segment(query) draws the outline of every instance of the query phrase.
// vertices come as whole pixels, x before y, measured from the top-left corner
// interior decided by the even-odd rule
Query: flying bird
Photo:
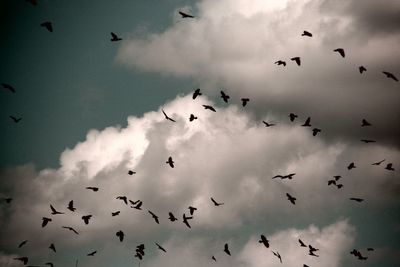
[[[300,239],[298,239],[299,242],[301,247],[307,247],[307,245]]]
[[[114,216],[118,216],[120,213],[120,211],[115,211],[117,212],[111,212],[111,214],[114,218]]]
[[[166,161],[167,165],[168,163],[170,167],[173,168],[174,168],[174,160],[173,162],[171,155],[168,159],[168,161]]]
[[[313,136],[316,136],[319,132],[323,131],[321,129],[317,128],[313,128],[312,130]]]
[[[44,22],[39,25],[47,29],[49,32],[53,32],[53,27],[51,22],[50,21],[46,21]]]
[[[359,66],[359,71],[361,74],[366,71],[368,70],[363,66]]]
[[[387,78],[393,79],[394,80],[398,82],[398,79],[394,76],[395,75],[389,72],[383,71],[383,74],[385,74]]]
[[[17,123],[21,121],[23,119],[21,118],[17,118],[11,115],[8,117],[13,120],[14,123]]]
[[[258,242],[263,244],[266,248],[269,248],[269,241],[262,233],[261,238]]]
[[[279,257],[277,258],[281,261],[279,262],[282,263],[282,259],[279,253],[277,252],[272,251],[273,254],[277,257]]]
[[[312,37],[313,36],[312,33],[311,33],[307,31],[303,31],[303,34],[302,32],[301,36]]]
[[[48,223],[52,221],[52,219],[51,218],[43,217],[42,220],[42,228],[46,226]]]
[[[194,211],[198,210],[197,209],[197,208],[190,206],[188,208],[191,216],[192,214],[193,216]]]
[[[162,111],[166,119],[172,121],[172,122],[176,122],[176,121],[168,116],[162,108]]]
[[[172,222],[176,221],[177,219],[173,214],[172,212],[169,212],[169,220]]]
[[[230,256],[231,256],[231,254],[227,243],[225,243],[224,248],[224,250],[223,251]]]
[[[228,103],[228,101],[230,97],[230,96],[226,94],[221,90],[220,92],[221,96],[221,97],[225,103]]]
[[[67,209],[73,212],[77,209],[74,207],[73,200],[71,200],[68,204]]]
[[[62,228],[67,229],[73,232],[78,235],[80,234],[73,228],[68,226],[62,226]]]
[[[63,214],[65,213],[57,211],[50,203],[51,213],[52,215]]]
[[[25,245],[28,241],[29,240],[25,240],[21,242],[18,246],[18,248],[20,248]]]
[[[89,223],[90,218],[91,220],[92,215],[85,215],[81,217],[85,224],[88,225]]]
[[[289,60],[295,61],[298,66],[302,65],[301,64],[301,61],[300,57],[294,57]]]
[[[332,51],[337,52],[344,58],[345,56],[345,52],[343,48],[338,48]]]
[[[181,16],[181,18],[194,18],[194,16],[188,14],[181,11],[179,11],[179,13]]]
[[[288,193],[286,193],[286,195],[289,201],[294,205],[295,205],[296,198],[292,196]]]
[[[367,119],[362,119],[362,122],[361,127],[369,126],[373,125],[366,120]]]
[[[265,121],[261,121],[264,123],[265,127],[271,127],[276,125],[277,124],[271,123],[269,123]]]
[[[157,224],[159,224],[159,217],[149,210],[148,211],[152,216]]]
[[[212,110],[210,111],[216,112],[215,108],[209,105],[202,105],[205,109]]]
[[[366,143],[372,143],[377,142],[375,140],[363,139],[362,139],[359,141]]]
[[[96,192],[100,189],[99,188],[95,187],[86,187],[86,189],[92,190],[92,191]]]
[[[24,256],[25,257],[17,257],[12,259],[20,261],[25,265],[28,263],[28,257]]]
[[[127,205],[128,204],[127,197],[125,196],[119,196],[115,199],[121,200]]]
[[[215,206],[220,206],[225,204],[223,203],[219,203],[216,201],[211,197],[211,201],[213,202]]]
[[[166,251],[162,246],[157,243],[154,243],[157,245],[158,249],[159,249],[166,253]]]
[[[124,237],[124,233],[120,230],[117,232],[116,231],[116,236],[119,238],[120,242],[123,242]]]
[[[282,60],[277,60],[279,61],[274,62],[274,64],[286,66],[286,62]]]
[[[311,118],[309,116],[304,123],[305,124],[303,124],[300,126],[307,127],[311,127],[310,120],[311,122]]]
[[[392,166],[394,165],[392,163],[388,163],[386,167],[385,168],[386,170],[395,171],[395,170]]]
[[[385,160],[384,158],[383,160],[376,162],[372,163],[372,165],[376,165],[377,166],[384,162]]]
[[[291,122],[292,120],[292,122],[299,116],[293,113],[290,113],[289,116]]]
[[[197,88],[194,92],[192,96],[193,99],[196,99],[196,97],[202,95],[201,91],[200,93],[200,88]]]
[[[92,252],[87,254],[87,256],[94,256],[97,252],[97,250],[96,250]]]
[[[356,168],[355,164],[356,163],[352,162],[348,165],[347,169],[350,170],[354,168]]]
[[[136,209],[141,210],[141,207],[143,203],[142,201],[138,200],[136,204],[132,204],[135,206],[131,206],[131,208],[135,208]]]
[[[123,39],[119,37],[114,33],[112,31],[111,34],[112,38],[109,40],[113,42],[120,41]]]
[[[128,173],[128,175],[132,175],[137,173],[135,171],[129,170]]]
[[[12,92],[13,93],[17,92],[16,91],[13,86],[10,85],[5,83],[0,84],[4,87],[2,88],[4,88]]]
[[[248,98],[241,98],[243,108],[244,107],[246,106],[250,99]]]
[[[3,198],[4,201],[8,204],[10,204],[13,199],[11,198]]]
[[[361,202],[365,200],[364,199],[352,197],[352,198],[349,199],[355,201],[357,202]]]
[[[190,114],[189,120],[190,122],[194,120],[199,119],[197,117],[192,114]]]
[[[210,257],[212,258],[212,261],[213,259],[216,263],[217,261],[215,257],[215,256]]]
[[[55,252],[56,254],[56,249],[54,244],[52,242],[48,248]]]
[[[189,219],[193,219],[193,217],[186,217],[186,214],[183,214],[183,222],[187,227],[191,228],[190,224],[188,222]]]

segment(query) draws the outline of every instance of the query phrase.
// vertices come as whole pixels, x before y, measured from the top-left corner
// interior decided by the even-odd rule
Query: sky
[[[400,266],[400,260],[400,166],[400,82],[386,77],[382,72],[390,72],[400,80],[400,2],[395,0],[372,1],[340,0],[176,0],[76,1],[38,0],[35,6],[26,1],[1,0],[0,5],[0,59],[0,82],[12,85],[16,92],[0,87],[1,124],[0,185],[0,266],[24,266],[16,257],[29,257],[28,265],[39,266],[51,261],[55,266],[143,266],[238,266],[243,267],[304,266],[344,267],[351,266]],[[120,200],[118,196],[143,203],[141,211]],[[134,257],[136,246],[145,244],[145,254],[142,260]],[[300,246],[298,239],[316,248],[318,257],[309,255],[309,249]],[[54,31],[50,32],[39,25],[51,20]],[[354,248],[368,259],[362,261],[350,253]],[[258,242],[262,233],[269,241],[269,248]],[[191,216],[189,229],[182,221],[182,215]],[[123,40],[111,43],[111,32],[116,33]],[[44,228],[41,224],[43,216],[53,219]],[[115,233],[122,230],[126,238],[121,243]],[[338,175],[340,188],[328,182]],[[70,226],[79,231],[79,236],[61,227]],[[74,213],[66,208],[72,199],[76,208]],[[81,220],[83,215],[93,215],[87,225]],[[227,104],[220,96],[222,90],[230,97]],[[18,124],[11,121],[9,115],[23,118]],[[181,18],[179,11],[191,14],[195,18]],[[50,205],[65,214],[52,215]],[[271,178],[294,173],[292,179]],[[167,218],[170,211],[179,220],[172,222]],[[202,94],[193,100],[193,93],[199,87]],[[345,58],[332,50],[344,48]],[[230,256],[223,252],[225,243],[229,245]],[[149,210],[159,217],[159,224],[151,217]],[[293,57],[301,57],[300,67],[293,61]],[[203,105],[211,105],[217,112],[204,109]],[[174,169],[166,162],[170,156],[174,162]],[[288,200],[287,194],[296,198],[295,205]],[[312,32],[312,37],[302,36],[304,30]],[[273,64],[279,60],[286,61],[286,66]],[[315,137],[311,131],[315,128],[322,129]],[[301,126],[309,117],[311,127]],[[289,118],[290,112],[298,116],[293,122]],[[155,243],[160,244],[167,252],[159,251]],[[247,105],[242,105],[241,98],[249,98]],[[198,209],[189,215],[189,205]],[[367,70],[360,74],[358,66],[364,66]],[[54,243],[57,253],[47,248]],[[224,205],[214,206],[211,198]],[[279,252],[283,263],[272,253]],[[85,187],[98,187],[96,193]],[[361,126],[365,119],[371,126]],[[267,128],[263,121],[275,125]],[[362,203],[349,198],[362,198]],[[190,122],[190,114],[198,118]],[[173,120],[166,120],[163,111]],[[347,169],[352,161],[356,167]],[[375,140],[366,144],[360,140]],[[93,257],[86,255],[97,250]]]

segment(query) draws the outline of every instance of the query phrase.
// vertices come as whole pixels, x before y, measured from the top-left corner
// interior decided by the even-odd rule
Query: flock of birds
[[[136,210],[142,210],[143,200],[132,200],[125,196],[118,196],[116,199]],[[197,208],[192,206],[188,207],[189,214],[183,213],[182,218],[182,222],[189,228],[191,228],[190,221],[194,218],[194,214]],[[299,245],[308,249],[308,255],[315,257],[319,257],[318,253],[319,249],[310,244],[306,245],[301,239],[298,239]],[[136,247],[134,256],[140,260],[144,259],[145,253],[145,244],[140,244]],[[327,182],[329,186],[334,185],[339,189],[343,187],[343,183],[338,183],[342,176],[336,174],[332,179]],[[271,179],[293,179],[296,173],[278,174]],[[354,249],[349,253],[360,260],[367,260],[367,257],[362,255],[359,250]],[[39,24],[50,32],[53,32],[53,25],[49,20]],[[30,267],[35,267],[35,265],[28,265],[29,259],[27,256],[15,257],[15,259]],[[65,213],[58,210],[50,203],[51,216],[64,215]],[[270,242],[262,233],[259,242],[267,248],[270,248]],[[93,215],[87,214],[80,217],[85,225],[89,225]],[[43,216],[41,226],[43,228],[53,221],[52,217]],[[7,83],[1,83],[3,88],[13,93],[16,93],[15,87]],[[160,224],[160,218],[153,211],[147,210],[156,224]],[[120,242],[124,242],[125,233],[121,230],[114,233]],[[70,200],[66,208],[71,212],[75,213],[77,209],[74,205],[74,201]],[[220,95],[221,99],[226,103],[230,101],[230,96],[221,90]],[[286,197],[291,204],[295,205],[297,198],[286,192]],[[63,226],[61,227],[77,235],[81,234],[76,229],[70,226]],[[171,223],[179,220],[172,212],[168,212],[168,219]],[[212,196],[210,199],[213,206],[219,207],[225,204],[216,200]],[[111,41],[115,42],[123,40],[116,34],[111,31]],[[229,244],[225,243],[222,251],[231,257],[231,252],[229,248]],[[171,155],[166,162],[171,168],[175,168],[175,163]],[[176,120],[172,118],[162,109],[162,113],[167,121],[176,122]],[[301,58],[297,56],[289,59],[294,62],[301,67]],[[391,72],[382,71],[388,78],[399,81]],[[311,127],[311,119],[309,116],[301,126],[306,127]],[[369,127],[373,124],[362,118],[361,127]],[[214,112],[218,112],[212,105],[202,105],[205,109]],[[192,96],[193,100],[202,94],[200,89],[196,89]],[[278,251],[271,251],[278,259],[281,264],[283,262],[282,258]],[[332,51],[339,53],[344,58],[345,52],[343,48],[338,48]],[[290,112],[289,117],[290,121],[294,122],[299,116]],[[192,15],[179,11],[182,18],[195,18]],[[10,115],[10,119],[17,124],[23,119]],[[265,127],[273,127],[277,123],[262,121]],[[322,131],[320,128],[312,128],[312,135],[315,136]],[[250,100],[249,98],[241,98],[241,103],[244,108]],[[387,163],[385,169],[394,172],[393,163]],[[56,254],[57,251],[55,244],[51,243],[48,248]],[[100,191],[98,187],[89,186],[85,188],[94,192]],[[97,255],[97,249],[86,254],[89,258]],[[387,159],[383,159],[379,161],[371,164],[379,167]],[[346,169],[350,170],[356,168],[355,162],[351,162]],[[156,247],[163,252],[168,251],[158,243],[155,242]],[[28,240],[23,240],[17,247],[21,248],[27,245]],[[286,66],[286,61],[282,60],[278,60],[274,64]],[[192,122],[198,118],[195,114],[190,114],[189,121]],[[312,33],[305,31],[300,36],[313,37]],[[4,199],[5,203],[10,204],[14,198],[8,197]],[[363,66],[359,66],[359,72],[362,73],[368,70]],[[111,211],[111,216],[118,216],[121,211]],[[377,142],[374,140],[361,139],[362,142],[369,143]],[[362,202],[362,198],[351,197],[350,200]],[[37,0],[25,0],[36,6]],[[128,170],[128,175],[135,175],[136,171]],[[45,265],[52,267],[55,265],[51,262],[46,262]],[[216,262],[216,257],[212,254],[211,259]],[[368,248],[367,251],[373,251],[373,248]],[[309,267],[305,263],[303,267]],[[76,265],[78,264],[78,260],[76,260]]]

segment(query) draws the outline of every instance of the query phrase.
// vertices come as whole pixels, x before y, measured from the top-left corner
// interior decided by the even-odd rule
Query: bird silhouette
[[[189,223],[188,220],[193,219],[193,217],[187,217],[186,214],[183,214],[183,222],[188,228],[192,228],[191,227]]]
[[[292,120],[292,122],[299,116],[293,113],[290,113],[289,116],[291,122]]]
[[[0,84],[4,87],[2,88],[4,88],[12,92],[12,93],[16,93],[16,91],[13,86],[10,85],[5,83]]]
[[[181,11],[179,11],[179,13],[181,16],[181,18],[193,18],[195,17],[191,15],[183,12]]]
[[[311,245],[308,245],[309,251],[315,252],[319,250],[320,249],[315,248]]]
[[[369,126],[373,125],[366,120],[367,119],[362,119],[362,122],[361,127]]]
[[[215,204],[214,205],[218,207],[219,206],[224,205],[224,203],[219,203],[216,201],[211,197],[211,201]]]
[[[156,242],[155,244],[157,245],[158,249],[159,249],[166,253],[166,250],[160,245]]]
[[[361,74],[366,71],[368,70],[363,66],[359,66],[359,71]]]
[[[10,204],[11,203],[13,199],[11,198],[3,198],[4,201],[8,204]]]
[[[95,187],[86,187],[86,189],[91,190],[95,192],[99,191],[99,188]]]
[[[24,256],[22,257],[17,257],[12,259],[20,261],[25,265],[27,264],[29,259],[27,258],[29,257]]]
[[[388,163],[385,168],[386,170],[395,171],[394,167],[393,169],[393,164],[392,163]]]
[[[57,211],[50,203],[51,213],[52,215],[65,214],[62,212]]]
[[[303,124],[300,126],[307,127],[311,127],[310,120],[311,122],[311,118],[309,116],[304,123],[305,124]]]
[[[274,179],[278,178],[285,179],[289,179],[291,180],[296,173],[289,173],[291,174],[283,175],[276,175],[273,177],[271,178]]]
[[[384,158],[383,160],[376,162],[372,163],[372,165],[374,165],[378,166],[386,160]]]
[[[274,62],[274,64],[286,66],[286,62],[282,60],[277,60],[279,61]]]
[[[246,106],[250,99],[248,98],[241,98],[243,108],[244,107]]]
[[[124,234],[120,229],[117,233],[116,231],[116,236],[119,238],[120,242],[123,242],[124,238]]]
[[[215,108],[209,105],[201,105],[206,109],[207,111],[207,109],[212,111],[215,112],[216,112]]]
[[[148,211],[152,216],[157,224],[159,224],[159,217],[149,210]]]
[[[312,33],[311,33],[307,31],[303,31],[303,34],[302,32],[301,36],[312,37],[313,36]]]
[[[332,51],[337,52],[344,58],[345,56],[345,52],[343,48],[338,48]]]
[[[203,94],[200,92],[200,88],[197,88],[194,92],[192,96],[193,99],[195,99],[199,96]]]
[[[56,253],[56,249],[54,244],[52,242],[49,247],[49,249],[50,249]]]
[[[87,256],[94,256],[97,252],[97,250],[96,250],[94,251],[93,251],[87,254]]]
[[[280,263],[282,263],[282,259],[279,253],[277,252],[272,251],[273,255],[275,255],[280,261]]]
[[[169,212],[169,220],[172,222],[176,221],[177,219],[173,214],[172,212]]]
[[[190,122],[194,120],[199,119],[197,117],[192,114],[190,114],[189,120]]]
[[[20,248],[24,246],[28,241],[29,240],[25,240],[21,242],[18,246],[18,248]]]
[[[215,256],[210,257],[212,258],[212,261],[213,259],[216,263],[217,261],[215,257]]]
[[[52,219],[51,218],[43,217],[42,220],[42,228],[46,226],[48,223],[52,221]]]
[[[44,22],[39,25],[47,29],[49,32],[53,32],[53,27],[51,22],[50,21],[46,21]]]
[[[132,175],[137,173],[135,171],[129,170],[128,173],[128,175]]]
[[[78,235],[80,234],[73,228],[68,226],[62,226],[62,228],[67,229],[73,232]]]
[[[277,124],[271,123],[269,123],[265,121],[261,121],[264,123],[265,127],[271,127],[276,125]]]
[[[350,170],[354,168],[356,168],[355,163],[353,162],[351,162],[347,167],[348,170]]]
[[[364,199],[352,197],[352,198],[349,199],[357,202],[363,202],[364,200]]]
[[[190,206],[188,208],[191,216],[192,214],[193,216],[194,211],[198,210],[197,209],[197,208]]]
[[[226,94],[221,90],[220,92],[221,96],[221,97],[225,103],[228,103],[228,101],[230,97],[230,96]]]
[[[11,115],[8,117],[13,120],[14,123],[17,123],[21,121],[23,119],[21,118],[17,118]]]
[[[261,233],[261,238],[258,242],[263,244],[266,248],[269,248],[269,240],[262,234]]]
[[[112,31],[111,34],[112,38],[109,40],[113,42],[120,41],[123,39],[119,37],[114,33]]]
[[[300,239],[298,239],[299,242],[301,247],[307,247],[307,245]]]
[[[166,119],[172,121],[172,122],[176,122],[176,121],[168,116],[162,108],[162,111]]]
[[[377,141],[374,140],[366,139],[362,139],[359,141],[366,143],[373,143]]]
[[[336,184],[336,186],[339,190],[340,189],[343,187],[343,184]]]
[[[225,243],[224,248],[224,250],[223,251],[230,256],[231,256],[231,252],[230,251],[227,243]]]
[[[167,165],[168,163],[170,167],[173,168],[174,168],[174,160],[173,162],[171,155],[168,159],[168,161],[166,161]]]
[[[295,61],[298,66],[302,65],[301,64],[301,60],[300,57],[294,57],[289,60],[294,61]]]
[[[314,252],[313,251],[309,251],[309,255],[312,256],[319,257],[319,255],[314,254]]]
[[[334,180],[328,180],[328,185],[332,185],[332,184],[336,185],[336,180],[332,179]]]
[[[119,196],[115,199],[121,200],[127,205],[128,204],[127,197],[125,196]]]
[[[73,212],[77,209],[75,208],[73,203],[74,203],[72,199],[68,204],[67,209]]]
[[[85,215],[81,217],[85,224],[88,225],[90,220],[92,216],[93,215]]]
[[[317,128],[313,128],[312,130],[313,136],[316,136],[319,132],[323,131],[321,129]]]
[[[286,195],[289,201],[294,205],[295,205],[296,198],[292,196],[288,193],[286,193]]]
[[[141,210],[141,207],[143,203],[142,201],[138,200],[139,201],[135,204],[132,204],[135,206],[131,206],[131,208],[135,208],[136,209]]]
[[[389,72],[383,71],[383,74],[385,74],[387,78],[393,79],[394,80],[398,82],[398,79],[394,76],[395,75]]]
[[[138,260],[142,260],[142,259],[145,254],[144,250],[145,248],[144,244],[141,244],[137,246],[135,250],[136,252],[136,253],[134,257],[136,257],[140,259]]]
[[[120,211],[115,211],[117,212],[112,212],[111,214],[114,218],[114,216],[118,216],[120,213]]]
[[[374,248],[367,248],[367,251],[374,251]]]

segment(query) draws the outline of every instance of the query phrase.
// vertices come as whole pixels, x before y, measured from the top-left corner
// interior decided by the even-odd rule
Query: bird
[[[192,214],[193,216],[194,211],[198,210],[197,209],[197,208],[190,206],[188,208],[191,216]]]
[[[261,238],[258,242],[263,244],[266,248],[269,248],[269,240],[262,234],[261,233]]]
[[[188,222],[189,219],[193,219],[193,217],[186,217],[186,214],[183,214],[183,222],[187,227],[191,228],[190,224]]]
[[[12,92],[12,93],[16,93],[16,91],[13,86],[10,85],[5,83],[0,84],[4,87],[2,88],[4,88]]]
[[[290,113],[289,116],[291,122],[292,120],[292,122],[299,116],[293,113]]]
[[[145,247],[144,244],[141,244],[137,246],[135,250],[136,252],[136,253],[134,257],[136,257],[140,259],[138,260],[142,260],[143,256],[145,255],[144,251]]]
[[[282,264],[282,259],[279,253],[277,252],[272,251],[273,254],[277,257],[278,257],[278,258]]]
[[[295,205],[296,198],[292,196],[288,193],[286,193],[286,195],[289,201],[294,205]]]
[[[241,98],[243,108],[244,107],[246,106],[250,99],[248,98]]]
[[[117,212],[112,212],[111,214],[114,218],[114,216],[118,216],[120,213],[120,211],[115,211]]]
[[[334,52],[338,52],[344,59],[345,55],[345,52],[343,48],[338,48],[333,50]]]
[[[18,246],[18,248],[20,248],[25,245],[28,241],[29,240],[25,240],[21,242]]]
[[[282,60],[277,60],[279,61],[274,62],[274,64],[286,66],[286,62]]]
[[[138,202],[133,206],[131,206],[131,208],[135,208],[136,209],[141,210],[141,207],[143,203],[142,201],[138,200]]]
[[[21,121],[23,119],[21,118],[17,118],[11,115],[8,117],[13,120],[14,123],[17,123]]]
[[[230,96],[226,94],[221,90],[220,92],[221,96],[221,97],[225,103],[228,103],[228,101],[230,97]]]
[[[109,40],[113,42],[120,41],[123,39],[119,37],[114,33],[112,31],[111,34],[112,38]]]
[[[52,219],[51,218],[43,217],[42,220],[42,228],[46,226],[48,223],[52,221]]]
[[[71,200],[68,204],[67,209],[71,210],[70,211],[74,212],[76,209],[73,205],[73,200]]]
[[[124,237],[124,233],[120,230],[117,232],[116,231],[116,236],[119,238],[120,242],[123,242]]]
[[[265,121],[261,121],[264,123],[265,127],[271,127],[276,125],[277,124],[271,123],[269,123]]]
[[[307,245],[305,245],[305,243],[300,239],[298,239],[299,242],[301,247],[307,247]]]
[[[189,120],[190,122],[194,120],[199,119],[197,117],[192,114],[190,114]]]
[[[67,229],[73,232],[78,235],[80,234],[73,228],[68,226],[62,226],[62,228]]]
[[[169,212],[169,220],[172,222],[176,221],[177,219],[173,214],[172,212]]]
[[[129,170],[128,173],[128,175],[132,175],[137,173],[135,171]]]
[[[197,88],[194,92],[192,96],[193,99],[195,99],[199,96],[203,94],[200,92],[200,88]]]
[[[47,29],[49,32],[53,32],[53,27],[51,22],[50,21],[46,21],[44,22],[39,25]]]
[[[308,245],[309,249],[309,251],[314,252],[318,251],[320,249],[315,248],[311,245]]]
[[[24,256],[22,257],[17,257],[12,259],[20,261],[25,265],[28,263],[28,257]]]
[[[3,198],[4,201],[8,204],[10,204],[13,199],[11,198]]]
[[[369,126],[373,125],[366,120],[367,119],[362,119],[362,122],[361,127]]]
[[[296,173],[290,173],[292,174],[282,175],[276,175],[273,177],[271,178],[273,179],[278,178],[285,179],[289,179],[291,180]]]
[[[343,184],[336,184],[336,186],[339,190],[340,189],[343,187]]]
[[[89,223],[90,218],[91,220],[92,215],[85,215],[81,217],[85,224],[88,225]]]
[[[173,168],[174,168],[174,160],[173,162],[171,155],[168,159],[168,161],[166,161],[167,165],[168,163],[170,167]]]
[[[316,136],[319,132],[323,131],[321,129],[317,128],[313,128],[312,130],[313,136]]]
[[[303,124],[300,126],[307,127],[311,127],[310,121],[311,119],[309,116],[304,123],[305,124]]]
[[[373,143],[377,141],[374,140],[366,139],[362,139],[359,141],[366,143]]]
[[[317,257],[319,257],[319,255],[314,254],[314,252],[310,250],[309,253],[309,255]]]
[[[361,74],[366,71],[368,70],[363,66],[359,66],[359,70],[360,74]]]
[[[376,162],[375,162],[370,165],[376,165],[377,166],[384,162],[385,160],[384,158],[383,160]]]
[[[367,251],[374,251],[374,248],[367,248]]]
[[[215,256],[210,257],[212,258],[212,261],[213,259],[216,263],[217,261],[215,257]]]
[[[166,119],[172,121],[172,122],[176,122],[176,121],[168,116],[162,108],[162,111]]]
[[[54,244],[52,242],[49,247],[49,249],[50,249],[56,253],[56,249]]]
[[[54,215],[61,214],[65,214],[62,212],[57,211],[50,203],[51,212],[52,210],[51,214]]]
[[[212,110],[210,111],[216,112],[215,108],[209,105],[202,105],[205,109]]]
[[[364,199],[352,197],[352,198],[349,199],[355,201],[357,202],[361,202],[365,200]]]
[[[230,256],[231,256],[231,254],[227,243],[225,243],[224,248],[224,250],[223,251]]]
[[[334,177],[337,182],[342,176],[338,175],[334,175],[336,176],[332,176]]]
[[[92,252],[87,254],[87,256],[94,256],[97,252],[97,250],[93,251]]]
[[[156,242],[155,244],[157,245],[158,249],[159,249],[165,252],[166,254],[166,250],[160,245]]]
[[[215,206],[219,206],[224,205],[224,203],[220,203],[216,202],[211,196],[211,201],[213,202]]]
[[[394,165],[392,163],[388,163],[385,168],[386,170],[395,171],[395,170],[392,166]]]
[[[347,167],[348,170],[350,170],[354,168],[356,168],[355,163],[353,162],[351,162]]]
[[[387,78],[393,79],[394,80],[398,82],[398,79],[394,76],[395,75],[389,72],[383,71],[383,74],[385,74]]]
[[[309,32],[304,30],[302,34],[301,35],[301,36],[312,37],[313,36],[312,33]]]
[[[301,61],[300,57],[294,57],[289,60],[295,61],[298,66],[302,65],[301,64]]]
[[[157,224],[159,224],[159,217],[149,210],[148,211],[152,216]]]
[[[181,11],[179,11],[179,13],[181,16],[181,18],[194,18],[194,16],[188,14]]]
[[[125,196],[119,196],[115,199],[121,200],[127,205],[128,204],[127,199],[127,197]]]
[[[99,188],[95,187],[87,187],[85,188],[91,190],[95,192],[99,191]]]

